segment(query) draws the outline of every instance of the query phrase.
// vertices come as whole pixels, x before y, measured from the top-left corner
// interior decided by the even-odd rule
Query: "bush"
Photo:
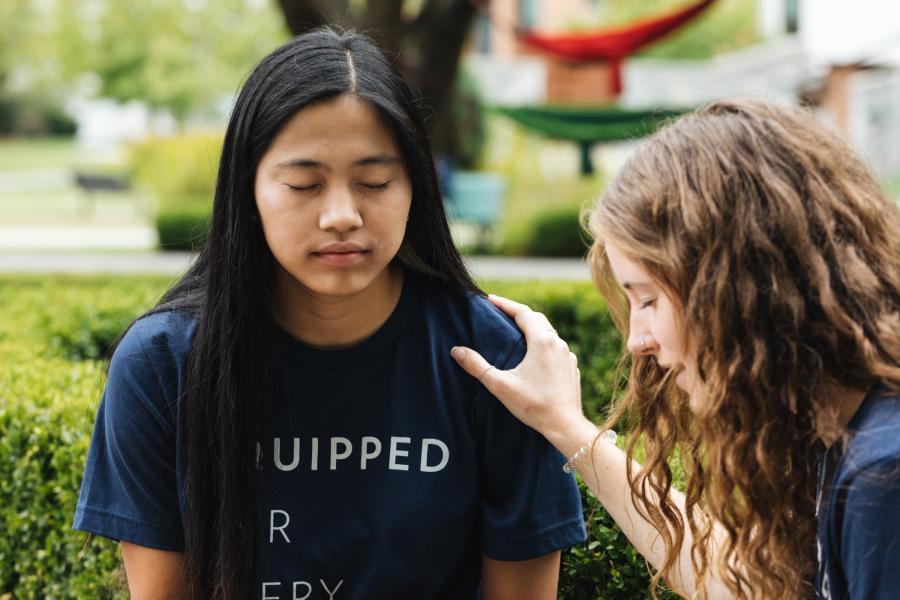
[[[219,158],[222,146],[222,135],[210,133],[195,133],[178,136],[161,138],[149,138],[130,147],[129,163],[137,182],[152,192],[162,208],[176,208],[188,203],[209,204],[213,197]]]
[[[533,211],[526,216],[520,217],[513,223],[505,226],[499,249],[504,253],[512,255],[542,257],[571,257],[584,258],[590,243],[588,235],[581,226],[581,205],[564,204]]]
[[[197,250],[205,243],[209,227],[209,207],[189,204],[177,209],[168,209],[158,212],[155,222],[159,241],[159,247],[163,250]]]
[[[605,187],[606,179],[602,173],[589,177],[548,176],[541,174],[542,165],[532,155],[511,166],[496,166],[497,170],[504,175],[508,184],[503,216],[498,226],[498,253],[510,255],[548,256],[583,256],[587,247],[587,234],[582,231],[579,222],[581,209],[589,208]]]
[[[104,279],[96,278],[63,278],[9,277],[0,280],[0,302],[5,316],[0,322],[0,496],[4,499],[0,513],[0,597],[8,593],[17,598],[128,598],[119,576],[121,563],[115,543],[97,538],[85,549],[86,535],[71,529],[92,427],[103,382],[103,366],[95,359],[134,317],[154,302],[170,279],[158,277]]]
[[[126,277],[111,279],[94,277],[76,278],[6,278],[0,290],[0,306],[4,307],[5,318],[0,326],[0,341],[7,340],[35,356],[66,359],[72,361],[103,358],[108,348],[131,321],[145,308],[153,304],[171,278],[164,277]]]
[[[0,97],[0,134],[36,136],[40,135],[71,136],[75,134],[77,129],[77,123],[60,105],[46,98],[38,97],[14,96]]]
[[[0,593],[19,598],[127,598],[120,577],[120,560],[115,543],[97,538],[81,555],[86,536],[71,529],[93,421],[103,384],[103,365],[95,359],[133,318],[151,306],[171,281],[162,277],[81,278],[53,278],[17,277],[0,279],[0,301],[5,317],[0,323],[0,477],[0,490],[5,501],[0,510]],[[491,282],[485,282],[484,289],[520,300],[544,312],[580,359],[587,413],[596,419],[603,415],[610,396],[611,369],[622,346],[600,299],[588,283],[554,282]],[[588,542],[564,551],[560,585],[561,597],[573,600],[603,598],[647,598],[648,573],[644,563],[596,500],[581,488],[590,534]]]
[[[115,581],[120,562],[116,545],[108,540],[97,539],[85,550],[85,535],[71,529],[96,404],[95,399],[102,373],[95,362],[74,364],[58,359],[39,359],[6,367],[0,381],[0,491],[4,499],[0,514],[0,583],[0,593],[10,593],[17,598],[126,598],[124,591]]]
[[[580,222],[580,214],[581,210],[579,206],[565,206],[555,208],[539,213],[532,218],[528,226],[529,233],[524,241],[523,248],[524,254],[531,256],[556,257],[583,257],[588,249],[587,235],[582,229]]]
[[[133,146],[130,152],[130,165],[138,184],[149,190],[157,201],[156,225],[160,248],[166,250],[195,250],[204,244],[208,227],[207,222],[214,194],[219,157],[221,153],[222,135],[209,133],[194,133],[170,138],[151,138]]]
[[[582,506],[588,529],[588,539],[585,544],[571,548],[563,554],[558,597],[566,600],[627,599],[641,599],[650,597],[649,588],[650,575],[645,561],[637,552],[614,521],[579,480],[582,499]],[[680,597],[662,586],[657,591],[657,597],[661,600],[674,600]]]

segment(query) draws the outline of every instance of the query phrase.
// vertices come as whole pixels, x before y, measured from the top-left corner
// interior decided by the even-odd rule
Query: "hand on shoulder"
[[[580,390],[580,374],[575,354],[570,351],[565,341],[561,339],[545,315],[515,301],[492,295],[488,299],[513,318],[526,338],[527,350],[523,361],[511,370],[499,370],[470,348],[458,346],[451,349],[451,355],[464,370],[477,379],[508,408],[514,416],[546,437],[553,442],[587,421],[583,414]]]

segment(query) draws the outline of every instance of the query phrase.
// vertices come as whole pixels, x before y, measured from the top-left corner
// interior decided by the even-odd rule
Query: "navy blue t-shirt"
[[[900,395],[877,385],[868,395],[849,424],[851,436],[843,451],[834,445],[823,458],[820,475],[818,519],[818,569],[816,587],[818,598],[825,600],[884,600],[900,598]]]
[[[472,346],[501,369],[515,366],[524,357],[524,339],[511,321],[482,297],[452,292],[408,274],[400,300],[386,323],[372,337],[349,349],[321,350],[303,344],[273,324],[266,345],[267,360],[264,393],[269,407],[258,455],[263,483],[259,520],[258,598],[475,598],[479,584],[481,553],[499,561],[536,558],[586,539],[576,482],[560,470],[564,460],[539,434],[519,422],[475,380],[463,372],[448,355],[452,345]],[[180,448],[183,435],[176,414],[185,386],[184,367],[194,325],[193,317],[170,312],[143,317],[128,332],[111,361],[108,382],[97,418],[74,524],[75,528],[153,548],[178,551],[184,548],[184,468]]]

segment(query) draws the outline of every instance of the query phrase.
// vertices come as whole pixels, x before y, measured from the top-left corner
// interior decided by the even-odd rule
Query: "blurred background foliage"
[[[462,247],[480,252],[540,256],[582,256],[586,239],[578,226],[580,210],[598,197],[607,178],[603,173],[581,179],[568,165],[578,160],[576,147],[544,139],[514,127],[483,105],[475,78],[442,54],[433,32],[456,39],[449,31],[467,26],[476,13],[464,0],[437,2],[432,0],[327,2],[315,0],[158,0],[151,2],[123,2],[116,0],[6,0],[0,4],[0,138],[0,147],[22,143],[23,136],[70,135],[76,130],[68,105],[72,98],[106,98],[121,102],[138,101],[175,119],[174,136],[137,141],[118,164],[91,162],[90,167],[131,179],[137,192],[153,199],[152,221],[163,249],[193,249],[202,241],[211,201],[223,125],[235,92],[255,62],[302,27],[285,25],[292,17],[306,17],[309,24],[325,21],[370,31],[431,104],[427,111],[437,152],[454,169],[487,170],[501,174],[507,183],[503,210],[489,236],[474,245],[460,237]],[[642,52],[642,56],[699,58],[752,43],[756,39],[755,0],[718,0],[702,18]],[[685,5],[685,0],[603,0],[592,14],[565,26],[574,30],[621,24]],[[69,166],[81,169],[87,155],[74,151]],[[2,169],[22,162],[17,147]],[[459,11],[460,21],[438,18],[452,10]],[[434,83],[445,75],[451,82]],[[26,155],[34,145],[21,148]],[[37,195],[28,199],[36,207]]]
[[[195,111],[218,111],[222,97],[235,91],[252,65],[277,45],[287,39],[288,34],[278,9],[268,0],[157,0],[151,2],[123,2],[116,0],[3,0],[0,7],[0,90],[23,90],[62,102],[70,93],[82,93],[122,101],[139,100],[154,108],[166,108],[180,119]]]

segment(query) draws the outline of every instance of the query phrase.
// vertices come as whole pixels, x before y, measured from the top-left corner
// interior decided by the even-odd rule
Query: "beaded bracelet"
[[[563,465],[562,470],[566,473],[572,473],[576,468],[576,463],[582,459],[584,455],[591,451],[595,444],[598,440],[609,443],[615,444],[618,436],[614,430],[609,429],[598,433],[590,442],[584,445]]]

